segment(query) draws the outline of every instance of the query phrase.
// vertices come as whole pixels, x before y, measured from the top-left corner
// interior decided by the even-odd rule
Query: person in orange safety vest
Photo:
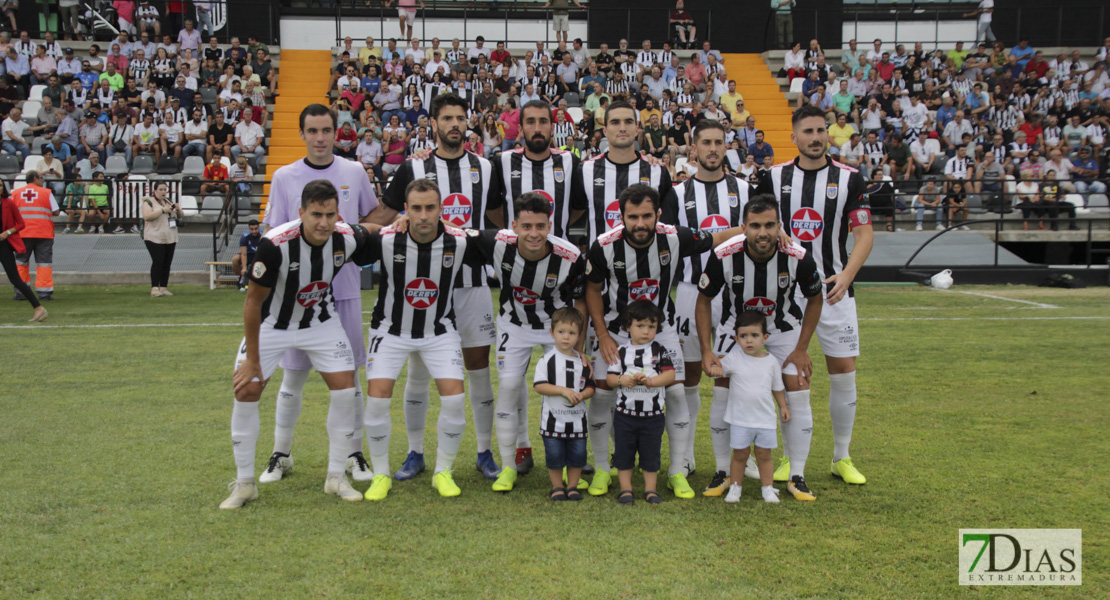
[[[44,180],[41,174],[35,171],[28,171],[26,175],[27,185],[12,192],[11,197],[25,223],[25,228],[20,233],[26,249],[16,255],[16,267],[23,282],[30,284],[30,258],[33,253],[36,267],[35,290],[41,300],[51,300],[54,288],[52,270],[54,227],[52,217],[59,214],[60,208],[51,191],[43,186]],[[23,300],[22,295],[17,291],[15,300]]]

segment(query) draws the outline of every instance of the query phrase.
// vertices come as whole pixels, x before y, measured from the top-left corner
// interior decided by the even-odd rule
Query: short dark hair
[[[812,117],[819,117],[824,118],[825,114],[820,108],[811,104],[807,104],[795,110],[793,113],[791,121],[792,126],[795,126],[804,119]]]
[[[647,184],[637,183],[627,188],[620,193],[619,198],[619,205],[621,213],[623,216],[627,204],[640,205],[646,199],[650,202],[655,210],[660,209],[660,197],[658,191],[653,187]]]
[[[543,214],[549,217],[552,213],[552,205],[546,196],[538,192],[525,192],[514,201],[514,214],[519,214],[523,212],[529,212]]]
[[[715,130],[721,131],[723,135],[727,135],[726,129],[720,121],[713,119],[701,119],[695,127],[693,133],[693,139],[696,141],[704,131]]]
[[[420,178],[412,181],[406,186],[404,195],[406,204],[409,196],[414,192],[435,192],[438,202],[442,200],[441,193],[437,184],[431,180],[424,178]]]
[[[318,179],[309,182],[303,189],[301,197],[301,208],[306,209],[313,203],[323,204],[332,199],[338,200],[338,193],[334,185],[329,181],[325,179]]]
[[[639,321],[644,320],[651,321],[661,326],[665,318],[662,310],[655,304],[647,300],[637,300],[627,305],[623,313],[621,323],[623,328],[627,330],[631,326],[633,321]]]
[[[438,94],[431,102],[430,115],[433,120],[437,118],[445,106],[455,106],[463,109],[464,113],[468,110],[467,102],[455,93]]]
[[[252,219],[248,222],[248,226],[256,226],[260,225],[259,221],[256,219]]]
[[[556,310],[552,315],[550,319],[550,328],[553,330],[555,326],[561,323],[571,324],[575,326],[579,332],[583,331],[585,327],[585,317],[575,308],[569,306],[565,306]]]
[[[623,100],[619,100],[617,101],[611,102],[605,114],[606,123],[607,123],[612,112],[619,109],[627,109],[633,111],[633,113],[639,112],[627,102]],[[601,99],[605,99],[604,95]]]
[[[742,219],[746,221],[749,215],[755,213],[762,213],[768,210],[772,210],[777,214],[779,210],[779,205],[774,195],[767,193],[753,195],[744,206],[742,215]]]
[[[520,107],[519,115],[519,124],[523,124],[524,113],[527,108],[536,108],[544,110],[548,114],[549,118],[552,110],[550,104],[546,101],[537,99],[535,100],[531,100]]]
[[[763,334],[767,334],[766,323],[766,318],[761,312],[754,310],[744,310],[736,317],[735,328],[737,330],[742,327],[746,327],[750,326],[759,325]]]
[[[336,115],[330,111],[324,104],[314,103],[305,107],[301,112],[299,116],[299,129],[304,130],[306,118],[310,116],[328,116],[331,118],[333,129],[338,127]],[[217,111],[217,115],[223,114]]]

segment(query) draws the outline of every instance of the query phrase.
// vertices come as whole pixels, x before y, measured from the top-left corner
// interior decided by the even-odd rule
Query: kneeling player
[[[255,450],[260,428],[258,400],[284,352],[293,349],[303,350],[329,387],[331,399],[327,422],[329,442],[328,472],[323,491],[349,501],[361,501],[362,495],[353,489],[344,472],[355,409],[354,360],[351,344],[336,315],[331,290],[332,278],[366,245],[369,234],[361,226],[338,223],[338,194],[332,183],[317,179],[303,188],[299,219],[270,230],[261,240],[250,275],[251,282],[244,306],[245,336],[238,352],[233,380],[235,396],[231,428],[237,475],[231,494],[219,507],[234,510],[258,496],[254,473]]]

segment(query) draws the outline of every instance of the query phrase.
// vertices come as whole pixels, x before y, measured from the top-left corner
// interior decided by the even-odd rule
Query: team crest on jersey
[[[650,186],[651,179],[650,181],[650,177],[640,177],[640,183],[643,184],[649,184]]]
[[[565,178],[564,169],[557,167],[553,168],[554,179],[556,183],[563,183]]]
[[[478,168],[470,168],[470,178],[472,183],[476,184],[480,182],[480,178],[481,176],[480,172]]]
[[[836,199],[838,195],[838,183],[828,183],[826,190],[826,196],[828,200]]]
[[[443,218],[456,227],[465,227],[470,225],[472,216],[473,209],[471,201],[464,194],[450,194],[443,200],[442,213]]]
[[[608,229],[612,229],[621,224],[620,208],[619,201],[613,201],[606,206],[604,217]]]
[[[554,288],[557,283],[557,276],[553,274],[547,276],[545,282],[545,288]]]
[[[654,301],[659,293],[659,282],[654,279],[642,279],[631,283],[629,286],[629,296],[631,301],[643,300]]]
[[[803,242],[810,242],[821,236],[823,228],[823,221],[820,214],[815,210],[811,208],[801,208],[792,215],[790,226],[791,232],[796,239]]]
[[[444,253],[442,262],[444,268],[449,269],[453,266],[454,262],[454,253]]]
[[[351,197],[351,191],[349,186],[341,186],[339,189],[339,197],[342,202],[346,202],[350,201]]]
[[[517,286],[513,286],[513,296],[515,301],[520,305],[529,306],[535,305],[539,300],[540,296],[528,288]]]
[[[788,287],[789,283],[789,273],[780,273],[778,277],[778,285],[780,288],[784,288]]]
[[[338,268],[342,267],[345,261],[345,256],[344,252],[333,252],[333,262],[335,267]]]
[[[329,286],[328,282],[320,281],[316,281],[307,285],[299,290],[296,297],[298,303],[305,308],[309,308],[319,303],[324,297]]]
[[[723,215],[710,215],[701,221],[699,228],[702,231],[711,233],[716,233],[728,229],[729,225],[728,221]]]
[[[662,251],[659,255],[660,264],[663,266],[669,265],[670,259],[670,251]]]
[[[772,315],[776,307],[776,303],[771,299],[764,297],[755,297],[748,300],[744,303],[745,310],[759,312],[766,316]]]
[[[416,309],[422,310],[426,309],[435,304],[438,294],[438,288],[434,282],[427,278],[416,278],[405,286],[404,293],[406,302]]]
[[[733,208],[737,207],[739,203],[738,195],[734,193],[729,193],[728,198],[729,206]]]

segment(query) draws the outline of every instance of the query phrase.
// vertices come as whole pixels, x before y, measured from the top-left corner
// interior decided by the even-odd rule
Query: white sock
[[[495,418],[498,443],[503,468],[516,469],[516,453],[520,416],[518,403],[521,397],[520,390],[525,387],[524,377],[501,377],[499,381],[499,387]]]
[[[729,388],[714,386],[713,391],[713,398],[710,410],[710,427],[711,439],[715,463],[715,472],[722,471],[726,474],[730,472],[731,455],[730,440],[730,430],[725,418],[728,401]]]
[[[837,461],[850,456],[849,451],[856,411],[857,400],[856,373],[853,371],[848,373],[829,375],[830,383],[829,409],[832,425],[834,443],[833,462]]]
[[[241,481],[254,480],[254,464],[256,449],[260,428],[260,423],[258,402],[240,402],[236,400],[233,405],[233,410],[231,420],[231,435],[233,446],[233,454],[237,469],[237,479]]]
[[[790,476],[800,475],[804,477],[805,464],[809,454],[813,427],[813,418],[810,403],[810,390],[786,392],[786,402],[791,414],[790,422],[781,423],[784,446],[789,445]]]
[[[684,473],[685,460],[690,432],[690,419],[682,384],[675,384],[666,388],[665,402],[666,406],[665,418],[670,462],[668,475]]]
[[[616,395],[615,390],[605,390],[597,388],[587,407],[587,420],[589,428],[589,436],[590,445],[594,455],[594,463],[596,471],[609,471],[609,447],[612,413]]]
[[[474,423],[477,446],[477,452],[481,453],[491,449],[495,398],[492,387],[489,367],[482,369],[468,370],[467,375],[471,406]]]
[[[461,444],[461,438],[465,428],[465,410],[466,398],[464,393],[450,396],[441,396],[441,410],[437,424],[438,438],[437,458],[434,473],[451,470]]]
[[[408,365],[407,379],[404,391],[404,412],[409,451],[424,454],[424,440],[427,415],[430,399],[430,393],[429,388],[431,381],[430,375],[426,367],[417,354],[410,354]]]
[[[371,468],[376,475],[380,474],[391,475],[389,468],[389,448],[391,432],[390,398],[377,398],[367,396],[364,417],[367,444],[370,454]]]
[[[352,414],[353,434],[350,453],[361,452],[363,448],[363,433],[364,413],[365,397],[361,389],[359,371],[357,367],[354,374],[355,384],[354,412]],[[361,384],[365,384],[365,380],[361,380]]]
[[[521,387],[521,395],[518,407],[517,449],[531,448],[529,428],[528,410],[529,396],[530,396],[527,384]]]
[[[301,411],[304,387],[307,381],[310,370],[295,370],[285,369],[276,402],[275,415],[274,451],[282,454],[290,455],[295,426]]]
[[[356,387],[342,390],[333,390],[329,392],[330,402],[327,420],[327,429],[329,441],[328,472],[329,477],[344,474],[345,466],[355,428],[353,420],[355,409]]]
[[[688,409],[690,426],[689,428],[687,448],[685,454],[685,460],[690,463],[694,463],[694,450],[697,425],[697,418],[700,411],[701,404],[700,393],[700,386],[684,386],[685,397]]]

